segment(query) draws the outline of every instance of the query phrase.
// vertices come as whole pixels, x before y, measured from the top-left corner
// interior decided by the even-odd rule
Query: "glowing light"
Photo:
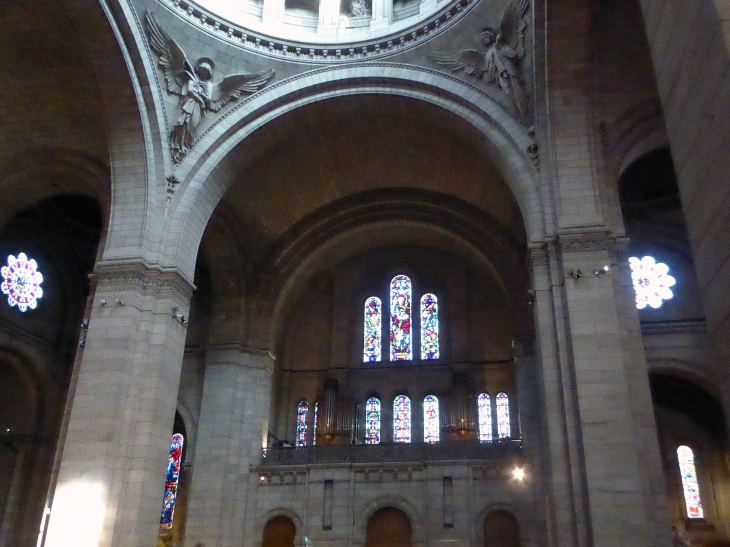
[[[391,361],[404,360],[412,360],[412,354],[411,307],[411,283],[409,277],[402,275],[398,275],[392,279],[391,283],[390,298],[391,320]]]
[[[393,436],[395,442],[411,443],[411,405],[410,400],[406,395],[401,395],[395,398],[393,408],[393,427],[394,431]]]
[[[313,421],[314,419],[313,428],[313,436],[312,445],[314,446],[316,445],[317,433],[318,411],[318,401],[315,401]]]
[[[171,443],[165,489],[163,500],[163,506],[160,523],[161,527],[170,529],[172,525],[180,470],[182,451],[184,441],[183,434],[173,434]]]
[[[479,394],[478,401],[479,437],[480,442],[492,442],[492,420],[491,403],[489,395],[485,393]]]
[[[45,543],[46,547],[98,547],[101,537],[106,507],[105,488],[100,482],[90,481],[76,481],[58,486],[54,496],[47,536]]]
[[[521,481],[525,479],[525,474],[524,470],[519,468],[515,468],[513,471],[513,477],[517,480]]]
[[[687,512],[688,518],[697,519],[703,518],[703,512],[695,466],[693,451],[687,446],[682,446],[678,447],[677,451]]]
[[[381,300],[376,297],[370,297],[365,301],[364,318],[364,341],[363,362],[379,362],[381,359],[381,331],[382,311]]]
[[[2,293],[8,295],[8,304],[12,307],[17,306],[21,312],[25,312],[28,308],[33,309],[37,308],[37,300],[43,296],[43,291],[40,285],[43,281],[43,275],[37,271],[37,262],[33,259],[28,259],[25,253],[20,252],[17,258],[11,254],[7,258],[7,266],[3,266],[1,270],[3,281],[0,287]]]
[[[421,358],[425,360],[430,359],[439,359],[439,332],[438,309],[438,300],[435,295],[430,293],[422,296],[420,303],[421,303]]]
[[[439,415],[439,401],[435,396],[429,395],[424,400],[424,442],[431,443],[439,442],[440,438]]]
[[[670,300],[673,296],[673,292],[668,288],[675,285],[676,281],[674,277],[667,275],[669,270],[668,266],[663,263],[657,263],[653,257],[647,256],[640,259],[633,257],[629,258],[629,262],[632,274],[632,279],[635,291],[636,299],[636,308],[643,309],[648,305],[653,308],[659,308],[662,304],[664,300]]]
[[[370,398],[366,403],[366,444],[376,444],[380,443],[381,416],[380,417],[381,403],[377,398]]]

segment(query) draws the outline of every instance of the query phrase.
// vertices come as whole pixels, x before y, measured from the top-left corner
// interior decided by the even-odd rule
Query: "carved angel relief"
[[[168,92],[180,96],[178,107],[170,137],[171,156],[174,163],[180,163],[186,156],[192,145],[196,130],[206,110],[217,112],[230,101],[238,98],[244,93],[254,93],[264,87],[274,75],[274,69],[256,73],[227,75],[220,83],[213,83],[212,78],[215,65],[211,59],[204,57],[198,59],[194,69],[182,49],[159,25],[152,14],[147,12],[145,20],[151,48],[159,56],[159,63],[164,71]]]
[[[473,49],[462,50],[458,55],[435,52],[428,55],[437,64],[449,68],[452,72],[463,71],[468,75],[478,79],[486,78],[487,82],[497,84],[508,98],[518,119],[526,126],[530,126],[530,117],[529,104],[520,71],[519,65],[525,54],[525,39],[524,34],[526,26],[525,15],[529,6],[529,0],[512,0],[504,10],[497,30],[488,27],[480,33],[480,38],[488,50],[483,52]]]

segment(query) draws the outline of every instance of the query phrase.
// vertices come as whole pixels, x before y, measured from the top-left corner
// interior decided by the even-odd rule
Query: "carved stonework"
[[[167,182],[166,199],[166,204],[169,205],[175,193],[175,188],[181,181],[176,178],[177,177],[173,174],[166,178]]]
[[[587,233],[564,235],[559,235],[559,241],[561,252],[567,253],[606,251],[611,250],[614,242],[613,238],[606,232],[589,232]]]
[[[527,26],[526,14],[530,4],[529,0],[512,0],[503,12],[498,26],[485,28],[478,36],[486,48],[485,52],[472,49],[462,50],[458,55],[439,52],[433,52],[428,56],[434,62],[449,69],[453,72],[462,72],[469,76],[498,86],[507,97],[518,120],[526,127],[532,128],[529,102],[521,72],[520,64],[525,55],[525,30]]]
[[[144,295],[149,295],[160,297],[171,295],[185,302],[189,302],[196,287],[185,279],[176,268],[166,268],[159,265],[150,265],[145,262],[120,262],[98,263],[90,276],[91,282],[105,293],[113,292],[138,291]]]
[[[527,148],[527,152],[534,167],[537,172],[540,172],[540,167],[539,148],[537,143],[533,143]]]
[[[543,268],[548,266],[549,262],[549,258],[546,245],[538,244],[533,244],[528,249],[529,253],[529,257],[531,269],[533,271],[538,268]]]
[[[170,153],[174,163],[180,163],[186,156],[193,144],[197,128],[206,111],[218,112],[225,104],[234,99],[238,99],[244,93],[251,94],[263,88],[275,74],[274,69],[253,73],[232,74],[225,77],[219,84],[212,81],[215,64],[211,59],[205,57],[198,59],[194,67],[187,58],[179,44],[166,33],[159,25],[152,14],[147,12],[145,20],[151,48],[159,57],[159,63],[164,71],[168,92],[181,96],[170,136]]]

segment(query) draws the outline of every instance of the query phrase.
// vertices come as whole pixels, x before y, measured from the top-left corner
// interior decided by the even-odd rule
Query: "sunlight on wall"
[[[55,494],[45,547],[97,547],[100,541],[105,513],[105,487],[98,481],[76,481],[58,487]]]

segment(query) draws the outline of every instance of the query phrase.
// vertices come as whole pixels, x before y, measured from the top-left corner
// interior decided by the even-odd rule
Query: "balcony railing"
[[[268,448],[262,461],[262,465],[296,465],[342,463],[364,463],[449,460],[490,460],[518,456],[521,452],[521,441],[517,439],[504,439],[490,443],[464,442],[415,443],[398,443],[363,445],[345,445],[315,446],[295,448]]]

